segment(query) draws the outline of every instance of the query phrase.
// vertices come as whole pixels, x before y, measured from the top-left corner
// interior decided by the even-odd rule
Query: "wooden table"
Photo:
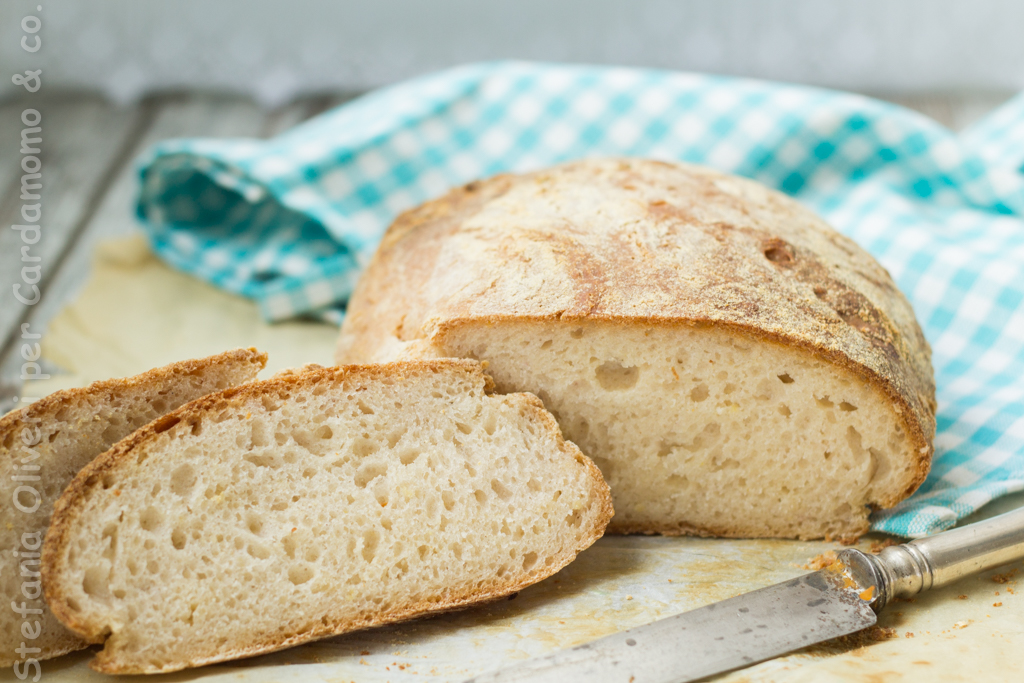
[[[42,112],[43,238],[31,250],[42,259],[41,301],[29,307],[16,301],[10,286],[19,280],[21,235],[11,229],[0,232],[0,273],[4,273],[0,305],[0,414],[13,407],[20,390],[20,326],[27,322],[33,332],[45,331],[48,322],[75,294],[86,278],[93,248],[102,240],[128,234],[138,229],[133,214],[136,180],[135,158],[150,145],[162,139],[185,136],[270,137],[353,96],[342,94],[303,98],[276,110],[265,110],[247,99],[207,94],[158,95],[129,107],[118,107],[92,96],[71,94],[35,95],[0,103],[0,225],[21,224],[20,170],[21,111],[30,107]],[[954,130],[962,129],[1009,97],[1009,93],[968,94],[888,98],[922,112]]]

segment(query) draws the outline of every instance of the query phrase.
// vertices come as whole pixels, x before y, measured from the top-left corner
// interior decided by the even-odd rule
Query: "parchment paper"
[[[159,681],[257,682],[302,681],[344,682],[459,681],[483,671],[573,645],[790,578],[808,570],[800,566],[836,544],[816,542],[608,536],[602,539],[559,574],[509,599],[464,611],[347,635],[261,657],[158,677]],[[107,243],[98,250],[94,272],[80,297],[55,318],[43,340],[44,356],[71,372],[49,381],[43,391],[141,371],[174,360],[211,354],[228,348],[255,345],[271,354],[267,372],[311,362],[330,364],[337,329],[317,323],[263,324],[252,304],[170,270],[152,256],[138,238]],[[856,636],[726,675],[726,681],[1020,681],[1024,670],[1024,586],[1018,590],[1020,563],[888,607],[879,626],[895,631]],[[87,668],[90,653],[82,652],[43,663],[43,680],[48,682],[112,680]],[[971,522],[1023,504],[1023,496],[1010,496],[992,505]],[[883,539],[868,535],[858,546],[866,550]],[[8,669],[0,680],[16,680]]]

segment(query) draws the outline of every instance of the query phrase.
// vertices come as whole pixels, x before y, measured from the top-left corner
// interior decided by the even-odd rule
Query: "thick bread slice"
[[[887,273],[871,256],[791,199],[751,181],[692,166],[640,160],[585,160],[522,176],[505,175],[474,183],[400,216],[391,227],[350,302],[337,353],[339,363],[441,357],[485,359],[499,391],[530,391],[541,397],[566,434],[597,462],[612,488],[616,514],[609,531],[737,536],[852,537],[867,531],[870,508],[892,506],[913,492],[929,471],[935,426],[934,383],[928,347],[910,306]]]
[[[178,362],[133,377],[96,382],[84,388],[60,391],[0,418],[0,494],[8,507],[0,528],[0,584],[4,609],[0,610],[0,668],[24,662],[30,657],[41,660],[85,647],[85,643],[64,628],[46,607],[41,593],[38,552],[56,499],[77,473],[93,459],[138,428],[196,398],[254,379],[266,363],[266,355],[253,349],[239,349],[203,359]],[[9,609],[12,602],[25,603],[27,609],[43,609],[43,614],[26,613],[25,618]],[[14,651],[23,644],[42,651],[22,657]]]
[[[62,621],[85,640],[106,643],[92,665],[104,673],[162,672],[268,652],[314,639],[502,597],[553,574],[600,537],[612,514],[608,489],[595,465],[561,437],[555,422],[536,397],[524,394],[489,396],[492,385],[477,362],[456,360],[318,369],[278,377],[197,400],[135,434],[85,468],[60,499],[44,546],[43,571],[47,602]]]

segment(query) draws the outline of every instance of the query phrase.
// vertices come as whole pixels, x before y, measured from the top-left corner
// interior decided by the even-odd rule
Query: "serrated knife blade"
[[[593,683],[675,683],[698,680],[707,676],[760,662],[812,644],[858,631],[877,623],[869,601],[860,597],[861,592],[845,575],[826,569],[626,631],[506,669],[472,678],[471,683],[566,683],[572,681],[585,681]]]
[[[836,563],[825,569],[565,650],[472,678],[469,683],[683,683],[744,667],[874,625],[877,613],[896,597],[910,597],[922,591],[949,584],[969,575],[1024,558],[1024,507],[1003,515],[905,544],[887,547],[876,557],[851,549],[840,552]]]

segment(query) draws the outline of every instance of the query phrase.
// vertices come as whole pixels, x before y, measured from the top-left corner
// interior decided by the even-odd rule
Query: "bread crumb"
[[[953,628],[958,629],[964,629],[972,623],[970,619],[966,621],[961,621],[954,623]]]
[[[899,545],[900,541],[893,538],[887,538],[881,541],[875,541],[870,544],[869,549],[869,553],[877,555],[884,549],[891,546]]]
[[[1000,607],[1004,604],[1001,602],[995,602],[997,603],[993,603],[993,607]]]
[[[838,560],[836,552],[833,550],[829,550],[814,557],[809,560],[807,564],[801,565],[801,568],[814,571],[823,569],[833,564]]]
[[[1005,573],[993,575],[990,580],[1000,584],[1004,584],[1008,583],[1013,580],[1014,580],[1014,576],[1019,572],[1019,568],[1015,568],[1010,571]]]
[[[964,594],[961,594],[957,596],[957,599],[961,600],[965,600],[968,599],[968,596]]]
[[[627,595],[625,599],[628,601],[630,601],[634,598],[630,595]]]
[[[362,650],[359,655],[363,655],[363,656],[371,654],[369,650]]]
[[[915,636],[913,632],[909,632],[909,631],[905,633],[905,638],[914,638]]]
[[[369,666],[369,663],[364,660],[366,659],[360,659],[359,663],[360,665]]]

